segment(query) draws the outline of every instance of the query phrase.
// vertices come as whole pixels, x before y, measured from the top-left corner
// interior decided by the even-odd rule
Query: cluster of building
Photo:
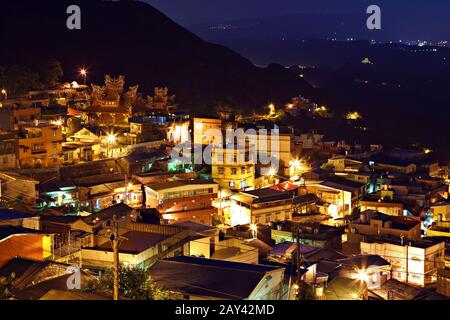
[[[327,140],[324,134],[302,132],[295,128],[257,117],[236,120],[234,113],[222,112],[215,115],[193,115],[176,111],[174,96],[169,96],[167,88],[155,88],[153,96],[143,97],[135,85],[125,90],[125,78],[106,76],[104,85],[88,87],[74,83],[50,90],[31,92],[26,96],[1,100],[0,114],[0,277],[9,277],[13,272],[18,280],[12,292],[15,299],[106,299],[110,297],[67,288],[67,279],[74,273],[73,265],[81,268],[81,286],[113,266],[114,248],[108,236],[113,222],[121,239],[118,252],[121,265],[143,268],[160,287],[186,299],[255,299],[380,300],[447,299],[450,295],[450,210],[448,165],[434,159],[431,150],[384,149],[381,145],[363,145]],[[187,150],[211,151],[211,163],[196,160],[197,153],[186,162],[172,156],[179,144],[187,145]],[[285,111],[299,108],[308,112],[320,108],[304,99],[295,98]],[[242,130],[243,143],[233,144],[224,133]],[[278,167],[255,160],[254,153],[277,161]],[[278,142],[276,149],[269,143],[275,138]]]

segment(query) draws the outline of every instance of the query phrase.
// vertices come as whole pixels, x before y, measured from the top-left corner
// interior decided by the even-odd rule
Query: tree
[[[14,287],[16,283],[16,277],[14,273],[13,273],[8,277],[0,277],[0,300],[6,300],[12,298],[12,290]]]
[[[119,296],[134,300],[168,300],[177,299],[176,295],[161,288],[154,283],[146,273],[145,271],[138,267],[125,267],[122,265],[119,269]],[[114,275],[112,270],[109,270],[101,276],[99,280],[95,280],[88,282],[86,289],[87,292],[99,292],[108,294],[112,294],[113,291]]]
[[[0,82],[3,88],[7,88],[9,96],[19,95],[27,92],[33,89],[39,89],[42,87],[39,81],[39,75],[31,69],[24,66],[13,65],[11,66],[3,67],[0,71]]]
[[[55,86],[58,84],[59,80],[63,75],[62,67],[60,62],[56,60],[47,60],[45,61],[41,61],[35,64],[33,68],[39,76],[39,82],[46,88],[50,88]]]

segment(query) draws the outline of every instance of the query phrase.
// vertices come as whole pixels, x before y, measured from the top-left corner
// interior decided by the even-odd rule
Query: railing
[[[54,260],[59,260],[68,257],[81,250],[81,242],[78,240],[74,241],[71,241],[69,246],[69,243],[62,243],[58,246],[54,248],[54,252],[53,257],[54,255]]]
[[[48,152],[44,149],[35,149],[31,151],[31,154],[45,154]]]

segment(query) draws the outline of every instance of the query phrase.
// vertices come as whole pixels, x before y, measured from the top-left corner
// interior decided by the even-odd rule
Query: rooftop
[[[273,188],[262,188],[264,189],[260,189],[249,191],[242,191],[241,194],[253,197],[255,199],[251,202],[253,203],[258,203],[274,201],[292,199],[292,198],[289,193],[272,189]]]
[[[349,192],[354,192],[366,185],[365,183],[361,183],[348,180],[340,178],[336,178],[334,177],[326,180],[320,183],[321,186],[329,187],[332,188]]]
[[[89,223],[95,223],[95,221],[93,220],[104,221],[110,219],[112,219],[115,214],[117,218],[119,218],[124,216],[128,216],[134,209],[123,203],[119,203],[92,214],[82,219]]]
[[[413,247],[424,249],[426,249],[435,245],[436,245],[440,244],[428,240],[414,241],[403,241],[403,245],[400,239],[396,239],[379,237],[367,237],[370,238],[366,240],[363,242],[370,243],[387,243],[400,246],[405,246],[407,245]]]
[[[180,187],[188,185],[216,185],[216,183],[212,181],[206,180],[196,179],[194,180],[179,180],[164,182],[160,183],[146,184],[147,187],[155,191],[158,191],[173,188]]]
[[[225,299],[245,299],[249,297],[257,285],[263,280],[267,273],[281,268],[271,266],[250,264],[200,258],[188,257],[177,257],[158,261],[149,270],[150,275],[157,284],[167,289],[181,292],[185,294],[207,297],[211,297]]]
[[[146,249],[154,247],[170,236],[168,235],[146,232],[130,231],[122,235],[126,239],[120,242],[119,252],[123,253],[136,254],[140,253],[146,250]],[[90,249],[95,249],[107,251],[112,251],[112,246],[111,241],[105,241],[107,242]]]
[[[393,216],[372,210],[367,210],[360,213],[366,216],[366,223],[362,223],[360,219],[352,223],[356,224],[365,224],[369,225],[371,220],[377,220],[381,221],[386,222],[390,221],[392,225],[388,228],[407,231],[412,229],[422,222],[420,220],[413,217],[399,216]]]
[[[36,216],[36,214],[27,213],[18,211],[10,208],[0,207],[0,221],[8,220],[12,220],[30,218]]]
[[[0,225],[0,241],[13,235],[24,234],[39,234],[40,232],[36,230],[14,226],[3,225]]]

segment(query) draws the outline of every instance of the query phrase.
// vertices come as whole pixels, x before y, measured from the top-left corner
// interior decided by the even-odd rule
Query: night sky
[[[144,0],[163,12],[181,25],[186,26],[199,23],[212,22],[218,22],[268,16],[280,15],[299,12],[346,13],[359,13],[364,14],[368,5],[376,4],[382,8],[382,17],[384,24],[389,26],[387,33],[392,39],[405,39],[450,40],[450,0],[332,0]]]

